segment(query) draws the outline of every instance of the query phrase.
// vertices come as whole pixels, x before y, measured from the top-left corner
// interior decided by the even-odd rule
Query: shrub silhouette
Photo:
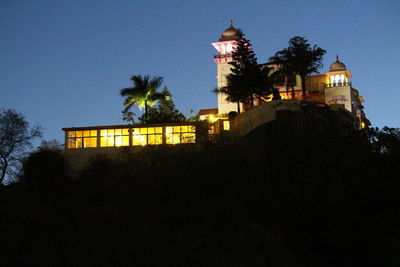
[[[70,185],[70,179],[66,177],[65,170],[65,161],[60,149],[41,147],[38,151],[31,153],[23,163],[23,172],[21,178],[21,182],[27,186],[34,193],[44,197],[54,196],[58,194],[64,194]]]
[[[278,121],[259,127],[244,139],[208,145],[168,146],[148,147],[137,153],[121,153],[120,159],[112,161],[103,156],[95,157],[82,173],[76,190],[72,190],[60,201],[36,201],[37,195],[26,194],[23,187],[17,184],[0,191],[0,206],[3,212],[0,221],[0,227],[9,231],[0,231],[1,251],[7,253],[8,258],[20,265],[71,265],[240,266],[394,266],[398,262],[400,213],[398,208],[400,180],[399,154],[392,150],[378,151],[370,142],[367,134],[343,130],[340,124],[324,116],[316,116],[312,111],[301,114],[280,114]],[[32,182],[45,177],[36,172],[34,172]],[[42,155],[54,159],[52,153]]]

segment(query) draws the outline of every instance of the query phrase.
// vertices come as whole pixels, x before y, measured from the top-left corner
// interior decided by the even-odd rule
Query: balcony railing
[[[221,58],[230,57],[233,55],[230,53],[225,53],[227,54],[222,54],[214,55],[214,58]]]
[[[325,84],[325,88],[337,87],[344,86],[351,86],[351,82],[340,82],[336,83],[333,83]]]

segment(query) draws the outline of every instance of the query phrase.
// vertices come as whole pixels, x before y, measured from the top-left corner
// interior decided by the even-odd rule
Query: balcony
[[[336,83],[332,83],[323,85],[325,86],[325,88],[339,87],[344,86],[351,86],[351,82],[340,82]]]
[[[214,58],[223,58],[230,57],[233,55],[230,53],[225,53],[227,54],[222,54],[214,55]]]

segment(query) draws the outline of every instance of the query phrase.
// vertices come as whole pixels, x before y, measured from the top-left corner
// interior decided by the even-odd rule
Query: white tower
[[[231,65],[227,63],[232,62],[232,51],[235,45],[237,40],[241,37],[241,32],[233,26],[233,23],[231,19],[230,27],[225,30],[221,35],[219,41],[212,44],[219,54],[214,56],[214,60],[217,65],[217,87],[218,89],[227,85],[227,81],[226,76],[231,73]],[[232,111],[238,112],[238,108],[237,103],[233,103],[226,100],[226,95],[219,92],[218,97],[218,114],[220,115],[227,114]],[[239,110],[244,110],[241,106]]]

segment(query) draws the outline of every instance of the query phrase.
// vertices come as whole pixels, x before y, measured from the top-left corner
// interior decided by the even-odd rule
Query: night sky
[[[287,47],[288,40],[297,35],[306,37],[312,44],[316,44],[327,51],[321,73],[327,71],[337,54],[353,75],[353,85],[365,99],[365,113],[374,126],[400,127],[400,85],[399,76],[400,52],[400,1],[202,1],[25,1],[1,0],[0,5],[0,107],[14,109],[22,113],[31,124],[37,123],[44,127],[44,140],[56,139],[63,143],[63,127],[123,124],[121,114],[123,98],[119,94],[119,89],[131,86],[130,76],[138,74],[164,76],[164,85],[168,86],[179,110],[188,115],[190,110],[217,107],[217,97],[210,92],[216,87],[216,67],[212,56],[217,53],[210,43],[217,41],[222,31],[228,27],[231,18],[234,22],[234,26],[243,30],[252,43],[259,62],[263,63],[277,51]]]

